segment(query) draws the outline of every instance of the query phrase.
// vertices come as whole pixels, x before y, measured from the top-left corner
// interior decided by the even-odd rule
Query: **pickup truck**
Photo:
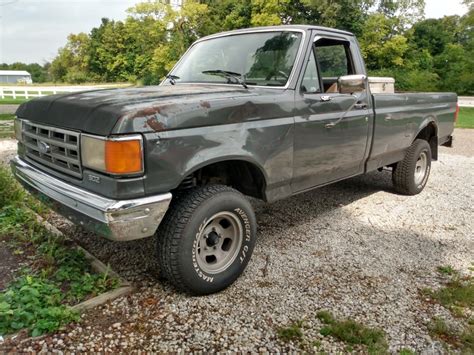
[[[15,129],[18,142],[18,154],[11,162],[14,175],[26,188],[39,196],[66,217],[106,238],[117,241],[126,241],[155,236],[161,274],[180,290],[198,295],[216,292],[232,284],[244,270],[255,246],[257,221],[248,196],[271,202],[354,176],[385,168],[392,170],[394,191],[407,195],[419,194],[427,184],[432,160],[438,159],[438,145],[450,145],[457,112],[457,96],[453,93],[372,93],[360,49],[353,33],[323,27],[297,25],[246,29],[216,34],[201,39],[192,45],[159,86],[97,90],[38,98],[20,106],[16,114]]]

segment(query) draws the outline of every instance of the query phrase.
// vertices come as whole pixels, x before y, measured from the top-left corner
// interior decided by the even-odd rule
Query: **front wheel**
[[[239,192],[227,186],[219,185],[211,185],[196,188],[181,192],[172,203],[168,212],[158,230],[158,253],[161,271],[164,277],[180,290],[193,294],[200,295],[213,293],[224,289],[235,281],[243,271],[248,263],[255,245],[256,221],[252,207],[246,198]]]
[[[392,177],[393,183],[396,190],[398,192],[405,195],[415,195],[420,193],[425,187],[429,177],[431,168],[431,160],[432,158],[430,144],[425,140],[417,139],[407,151],[403,160],[397,163],[393,170]]]

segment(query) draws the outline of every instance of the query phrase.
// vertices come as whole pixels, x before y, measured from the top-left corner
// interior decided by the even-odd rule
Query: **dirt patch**
[[[23,266],[24,267],[27,263],[27,259],[22,255],[16,255],[12,249],[7,245],[6,241],[0,241],[0,291],[6,288],[10,281],[13,280]]]

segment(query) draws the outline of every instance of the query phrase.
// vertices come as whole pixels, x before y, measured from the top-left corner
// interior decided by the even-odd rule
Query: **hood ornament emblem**
[[[37,144],[38,149],[40,153],[45,154],[49,152],[50,151],[50,147],[47,143],[42,141],[38,141]]]

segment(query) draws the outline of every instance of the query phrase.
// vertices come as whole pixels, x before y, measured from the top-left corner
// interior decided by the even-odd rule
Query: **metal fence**
[[[102,89],[117,87],[117,85],[97,85],[92,86],[27,86],[0,86],[0,98],[3,99],[7,98],[18,99],[26,99],[61,93],[75,92],[82,91]]]

